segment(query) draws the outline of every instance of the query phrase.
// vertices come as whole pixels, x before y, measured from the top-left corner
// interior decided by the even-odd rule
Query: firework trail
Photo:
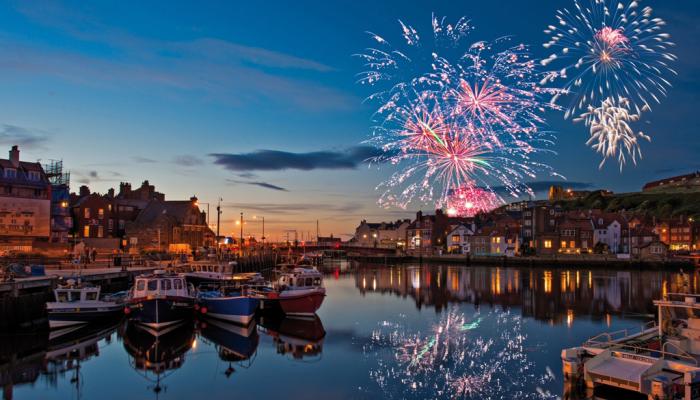
[[[584,121],[590,128],[590,137],[586,144],[590,146],[604,157],[598,168],[602,168],[608,158],[617,157],[621,172],[629,157],[636,166],[636,158],[642,159],[640,144],[641,139],[650,141],[650,137],[641,132],[636,132],[629,124],[640,120],[640,114],[635,114],[630,111],[630,102],[625,98],[607,98],[598,109],[589,105],[588,111],[573,121]],[[647,106],[643,106],[642,111],[648,110]]]
[[[662,19],[652,17],[652,7],[639,8],[639,1],[633,1],[626,4],[609,0],[575,0],[573,10],[564,9],[557,12],[557,24],[548,26],[545,32],[552,37],[543,47],[557,50],[541,62],[544,66],[559,60],[568,63],[559,71],[549,73],[542,83],[560,78],[566,80],[564,88],[571,101],[565,115],[566,119],[589,105],[596,107],[609,97],[626,97],[638,114],[644,106],[649,107],[652,101],[659,103],[671,85],[664,75],[677,73],[669,65],[678,58],[669,51],[675,45],[669,41],[670,35],[662,31],[665,23]]]
[[[499,398],[535,399],[548,399],[556,397],[539,387],[553,380],[553,376],[549,371],[538,373],[535,366],[528,358],[525,344],[527,337],[522,332],[522,319],[507,312],[495,311],[482,316],[478,312],[470,318],[454,307],[436,322],[426,334],[408,332],[407,328],[399,323],[384,322],[372,333],[370,342],[364,346],[365,355],[378,361],[379,365],[370,371],[370,375],[388,398],[404,398],[409,397],[432,398],[494,399]],[[486,321],[494,322],[496,327],[489,327],[489,332],[499,332],[486,337],[478,336],[478,330]]]
[[[389,179],[378,186],[383,192],[379,200],[380,206],[405,208],[415,200],[425,203],[434,202],[437,207],[445,206],[450,193],[461,188],[478,189],[503,202],[495,187],[514,197],[533,193],[523,182],[534,178],[543,170],[555,175],[547,165],[535,160],[535,156],[553,144],[553,137],[539,128],[545,123],[541,116],[545,109],[558,107],[545,99],[560,92],[541,87],[538,81],[542,78],[524,45],[505,47],[510,38],[502,38],[492,42],[479,41],[468,45],[465,40],[472,27],[464,17],[453,26],[432,16],[432,38],[423,42],[415,28],[400,22],[404,47],[396,49],[383,37],[370,33],[377,45],[360,55],[367,70],[358,75],[358,83],[371,85],[378,90],[367,99],[378,104],[372,136],[367,142],[382,150],[383,154],[369,161],[396,166],[397,170]]]

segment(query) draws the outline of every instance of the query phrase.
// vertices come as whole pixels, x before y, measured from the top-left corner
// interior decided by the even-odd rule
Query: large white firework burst
[[[652,16],[652,7],[641,8],[638,1],[627,2],[614,0],[575,0],[573,9],[564,9],[557,12],[557,24],[548,26],[545,32],[552,37],[543,47],[557,50],[541,62],[545,66],[560,60],[564,63],[560,70],[551,72],[542,82],[548,82],[560,78],[566,80],[564,87],[571,99],[564,117],[576,115],[578,110],[584,110],[590,105],[597,107],[608,97],[625,97],[639,114],[642,107],[649,107],[651,102],[659,102],[671,85],[666,76],[677,74],[670,66],[677,58],[670,50],[674,45],[670,40],[669,34],[663,31],[664,20]]]
[[[650,142],[651,138],[640,131],[636,132],[631,124],[640,120],[641,112],[648,110],[648,106],[643,106],[640,112],[634,113],[630,108],[630,101],[626,98],[615,98],[611,97],[604,100],[599,107],[588,106],[588,111],[584,113],[573,121],[583,121],[590,129],[590,137],[586,143],[603,156],[598,168],[602,168],[608,158],[617,158],[621,172],[629,157],[636,166],[637,158],[641,159],[642,155],[640,143],[643,139]]]

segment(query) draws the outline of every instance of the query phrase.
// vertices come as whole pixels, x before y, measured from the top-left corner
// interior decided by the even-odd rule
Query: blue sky
[[[321,219],[321,234],[349,234],[360,219],[391,219],[411,213],[377,208],[375,187],[392,169],[369,169],[357,162],[362,152],[357,147],[369,134],[372,106],[361,103],[369,89],[355,84],[355,74],[362,69],[359,60],[351,56],[372,43],[364,31],[373,31],[391,39],[399,34],[398,18],[426,32],[432,12],[454,20],[467,15],[476,27],[471,37],[475,40],[514,35],[516,41],[531,44],[535,55],[543,57],[544,27],[553,22],[556,8],[571,5],[569,1],[467,1],[409,2],[404,1],[274,2],[149,2],[143,5],[129,2],[5,2],[0,7],[0,145],[20,144],[25,160],[60,158],[71,172],[74,190],[83,182],[99,192],[127,180],[137,185],[146,178],[172,200],[197,195],[203,202],[224,198],[224,233],[233,229],[233,220],[240,213],[266,216],[266,229],[280,236],[286,228],[315,233],[315,218]],[[609,188],[617,192],[638,190],[646,180],[698,169],[697,111],[699,87],[698,48],[700,3],[692,1],[641,1],[653,7],[656,15],[666,20],[679,57],[668,98],[646,116],[643,130],[654,138],[643,147],[644,160],[620,173],[613,162],[598,170],[599,157],[585,146],[586,130],[552,112],[547,121],[558,136],[557,154],[543,159],[573,183]],[[277,154],[281,152],[300,169],[232,170],[211,154],[236,155],[236,166]],[[259,235],[260,227],[251,221],[245,231]]]

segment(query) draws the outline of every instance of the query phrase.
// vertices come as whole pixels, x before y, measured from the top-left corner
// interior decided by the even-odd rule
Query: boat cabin
[[[314,269],[304,268],[294,268],[292,271],[281,273],[277,281],[278,288],[289,290],[300,289],[307,289],[322,286],[322,274],[318,271]]]
[[[155,274],[149,275],[142,275],[137,277],[133,289],[133,297],[138,298],[152,296],[163,296],[186,297],[190,297],[190,290],[184,278],[177,275],[160,273],[157,270]]]
[[[76,285],[74,281],[69,281],[67,285],[58,287],[54,291],[56,302],[65,303],[91,301],[95,301],[99,300],[100,291],[100,287],[94,286],[85,286],[78,284]]]

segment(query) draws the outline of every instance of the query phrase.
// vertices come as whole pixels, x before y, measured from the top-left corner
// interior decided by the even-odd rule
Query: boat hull
[[[193,314],[194,299],[185,297],[166,297],[160,298],[133,299],[128,306],[130,311],[131,319],[135,322],[156,330],[166,328],[192,318]]]
[[[110,305],[102,305],[91,307],[69,307],[53,308],[49,307],[47,312],[50,329],[56,329],[92,323],[98,323],[116,320],[124,315],[122,313],[123,306],[115,303]]]
[[[234,297],[206,298],[200,299],[200,310],[204,313],[209,317],[231,322],[247,325],[252,321],[259,306],[259,299],[247,296],[236,296]]]
[[[314,316],[316,312],[321,306],[325,297],[325,290],[315,290],[311,291],[299,291],[300,293],[293,293],[298,291],[284,292],[280,293],[278,300],[280,308],[285,315],[296,316]]]

